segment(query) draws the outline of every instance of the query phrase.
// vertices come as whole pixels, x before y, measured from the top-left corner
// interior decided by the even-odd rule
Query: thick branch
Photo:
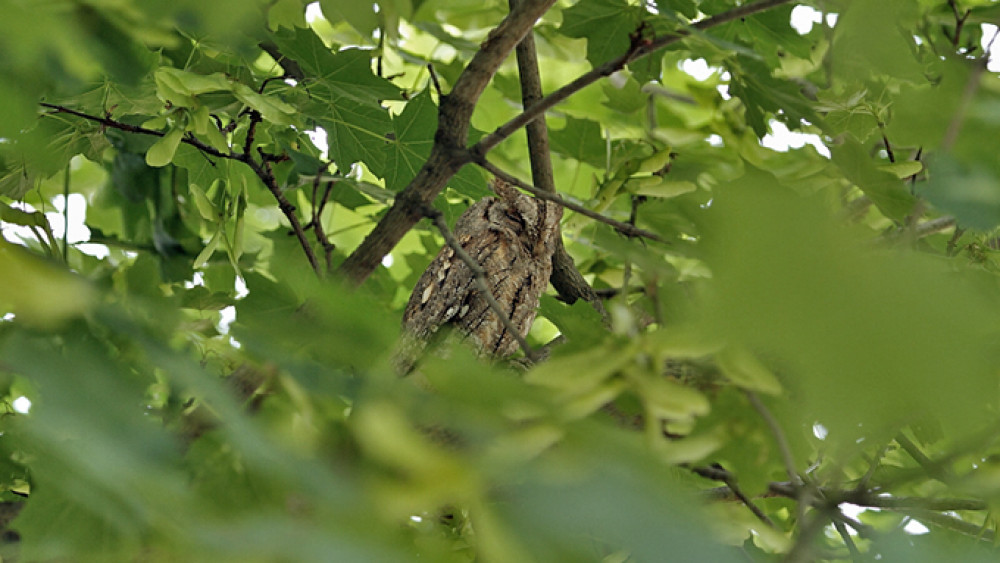
[[[488,36],[456,82],[452,91],[440,101],[438,127],[430,157],[408,186],[400,193],[387,213],[362,243],[341,265],[339,271],[353,284],[360,285],[399,241],[423,216],[422,210],[434,200],[448,181],[469,159],[466,149],[470,119],[480,95],[502,62],[555,0],[540,0],[523,4],[509,14]]]
[[[384,257],[422,216],[420,211],[436,197],[450,178],[471,159],[465,145],[471,113],[481,92],[502,61],[531,28],[536,20],[553,4],[555,0],[540,0],[519,4],[489,36],[457,81],[453,90],[440,104],[438,129],[429,159],[375,228],[338,269],[352,283],[359,286],[381,262]],[[498,143],[573,93],[631,62],[691,35],[691,31],[679,30],[673,34],[646,42],[639,42],[624,55],[593,70],[547,96],[471,148],[479,160]],[[787,3],[792,0],[764,0],[701,20],[692,25],[693,30],[700,31]]]
[[[566,250],[562,240],[560,229],[556,248],[552,258],[553,268],[550,280],[561,298],[571,304],[581,297],[592,305],[608,323],[608,315],[601,300],[576,267],[572,258]],[[547,126],[543,115],[540,116],[526,125],[526,132],[533,184],[546,192],[557,193],[550,153]],[[528,33],[516,47],[516,53],[521,87],[522,105],[526,109],[535,105],[543,96],[538,62],[533,33]],[[525,0],[508,0],[512,11]]]

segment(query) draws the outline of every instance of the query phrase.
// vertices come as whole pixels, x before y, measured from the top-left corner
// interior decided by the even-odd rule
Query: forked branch
[[[357,249],[342,264],[339,271],[351,284],[360,285],[378,267],[382,259],[423,216],[422,212],[438,195],[454,174],[466,163],[483,160],[486,154],[500,142],[575,92],[630,63],[700,31],[785,4],[792,0],[766,0],[742,6],[694,23],[689,30],[679,30],[670,35],[634,43],[625,54],[583,75],[533,104],[516,117],[468,149],[466,144],[470,118],[479,96],[502,62],[555,0],[540,0],[532,2],[518,2],[505,20],[491,32],[479,51],[460,76],[453,89],[440,103],[438,128],[430,156],[414,179],[399,195],[390,209]]]

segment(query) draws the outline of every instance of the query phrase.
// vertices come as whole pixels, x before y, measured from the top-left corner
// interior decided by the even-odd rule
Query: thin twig
[[[946,252],[948,256],[954,256],[958,252],[957,243],[958,241],[965,232],[965,229],[956,226],[956,227],[946,246]]]
[[[844,514],[841,510],[837,509],[830,514],[833,521],[838,521],[854,529],[861,538],[871,538],[875,536],[875,530],[872,526],[864,524],[859,521]]]
[[[909,510],[907,514],[923,523],[932,525],[951,530],[968,536],[992,546],[996,540],[996,532],[992,529],[984,529],[983,526],[967,522],[959,518],[931,511],[923,510]]]
[[[989,509],[989,505],[984,500],[965,498],[933,498],[888,496],[883,492],[876,492],[865,490],[849,489],[845,490],[828,487],[817,487],[817,494],[812,504],[818,508],[845,503],[871,508],[898,510],[918,509],[942,512],[951,511],[980,511]],[[767,490],[778,496],[796,498],[799,487],[789,482],[770,482]]]
[[[243,158],[236,158],[249,166],[261,180],[278,203],[280,209],[289,221],[292,230],[299,242],[311,266],[318,276],[322,277],[323,273],[315,254],[306,237],[305,232],[295,212],[296,209],[283,194],[271,170],[269,163],[262,150],[257,147],[263,163],[257,163],[248,155],[241,155]]]
[[[744,390],[744,393],[751,405],[759,414],[771,432],[777,444],[787,474],[792,483],[802,485],[802,480],[796,469],[795,462],[791,449],[783,430],[780,425],[756,394],[752,391]]]
[[[623,267],[622,292],[622,303],[628,308],[628,288],[631,280],[633,263],[630,257],[626,255]],[[631,209],[628,224],[634,227],[637,221],[639,205],[646,199],[642,196],[637,196],[633,195],[631,198]]]
[[[270,168],[270,162],[283,160],[283,156],[277,156],[265,153],[261,148],[257,147],[260,163],[253,159],[251,148],[255,126],[260,120],[257,111],[251,110],[251,122],[246,141],[242,152],[234,152],[224,153],[201,141],[189,133],[182,137],[181,142],[194,147],[203,153],[220,158],[242,162],[248,166],[262,182],[279,204],[279,208],[289,221],[294,234],[297,238],[312,268],[319,275],[323,274],[314,252],[309,244],[300,221],[294,212],[296,208],[287,199],[282,192]],[[128,124],[105,117],[100,117],[88,114],[67,107],[41,102],[41,106],[52,110],[56,113],[65,113],[87,120],[99,123],[103,126],[128,132],[160,137],[165,136],[163,132]]]
[[[245,140],[243,150],[244,155],[250,155],[253,147],[256,130],[257,125],[263,121],[262,115],[258,111],[251,109],[249,111],[250,121],[248,126]]]
[[[945,482],[948,478],[947,473],[943,470],[940,464],[936,463],[924,454],[916,444],[901,432],[895,437],[895,441],[915,460],[924,470],[926,474],[934,478]]]
[[[838,533],[841,537],[851,555],[852,560],[856,562],[862,561],[863,557],[850,535],[844,523],[837,519],[833,519],[833,523]]]
[[[569,201],[554,193],[546,191],[525,182],[511,175],[484,159],[475,163],[497,177],[526,191],[540,199],[554,202],[563,207],[610,226],[626,236],[640,237],[667,244],[669,243],[654,233],[634,226],[627,223],[615,220],[583,206]]]
[[[877,125],[880,131],[881,137],[886,153],[888,159],[890,163],[895,163],[896,159],[890,142],[887,136],[885,129],[885,124],[878,120]]]
[[[129,132],[161,137],[165,135],[164,132],[124,123],[105,117],[100,117],[84,113],[64,106],[40,102],[40,106],[53,110],[54,113],[66,113],[80,118],[98,123],[106,127]],[[180,142],[188,144],[209,155],[221,158],[235,158],[231,155],[228,155],[204,143],[193,137],[189,137],[185,136]]]
[[[489,286],[484,269],[473,257],[468,254],[449,228],[442,212],[432,207],[424,208],[425,216],[431,219],[445,239],[446,243],[465,264],[473,274],[478,288],[493,314],[497,316],[508,333],[512,335],[525,354],[526,358],[533,362],[537,359],[536,353],[530,346],[513,323],[507,313],[504,312]]]
[[[954,36],[950,37],[953,48],[957,49],[963,28],[967,20],[971,13],[971,10],[966,10],[964,14],[961,14],[955,0],[948,0],[948,4],[952,9],[956,24],[955,27]],[[946,31],[945,33],[946,37],[948,34]]]
[[[797,501],[797,517],[800,522],[805,522],[807,505],[812,504],[818,493],[813,486],[806,486],[803,480],[796,470],[795,462],[790,445],[781,426],[756,394],[749,390],[744,390],[745,395],[752,406],[758,413],[770,430],[778,447],[786,471],[795,491],[793,498]]]
[[[703,477],[715,480],[724,483],[733,496],[743,504],[760,520],[771,528],[776,528],[774,522],[757,506],[753,502],[742,490],[737,484],[737,480],[735,475],[721,467],[715,466],[704,467],[704,466],[690,468],[693,472]]]
[[[854,490],[862,491],[867,490],[870,482],[881,462],[888,448],[887,444],[880,447],[876,453],[872,462],[865,474],[858,482]]]
[[[317,241],[323,249],[324,253],[324,258],[327,272],[331,271],[332,263],[332,254],[336,247],[328,238],[323,227],[321,217],[323,211],[330,197],[335,181],[331,180],[326,182],[324,192],[322,197],[317,203],[317,194],[319,190],[319,184],[324,172],[328,169],[331,163],[329,161],[323,163],[317,172],[313,180],[311,203],[311,219],[310,224],[314,230]]]
[[[443,94],[440,82],[432,63],[427,63],[426,67],[427,67],[431,81],[435,90],[438,95],[439,100]]]
[[[920,223],[916,224],[911,228],[906,230],[900,229],[890,231],[880,237],[883,240],[894,240],[905,234],[911,236],[915,239],[923,238],[935,234],[946,231],[956,226],[956,219],[951,216],[943,216]],[[909,217],[913,216],[912,213]]]

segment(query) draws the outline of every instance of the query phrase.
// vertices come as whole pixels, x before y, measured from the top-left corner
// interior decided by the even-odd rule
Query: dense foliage
[[[496,561],[995,560],[1000,496],[998,373],[1000,366],[1000,160],[996,157],[1000,79],[989,64],[1000,8],[996,0],[558,0],[391,0],[375,2],[279,0],[0,0],[0,392],[0,513],[3,560]],[[566,249],[594,291],[553,282],[529,337],[531,361],[488,363],[461,346],[426,358],[413,376],[397,378],[390,361],[408,293],[444,241],[423,200],[452,222],[470,203],[488,194],[486,168],[546,186],[522,132],[522,78],[512,48],[532,23],[536,47],[517,54],[539,62],[545,116]],[[787,129],[813,143],[775,149],[769,132]]]

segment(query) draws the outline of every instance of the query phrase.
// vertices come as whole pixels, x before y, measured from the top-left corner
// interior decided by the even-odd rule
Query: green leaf
[[[997,326],[992,318],[1000,293],[969,270],[956,272],[956,265],[901,250],[874,250],[871,244],[846,232],[819,204],[775,187],[769,175],[755,174],[716,192],[710,214],[706,260],[713,273],[711,298],[705,304],[711,332],[748,347],[782,368],[795,399],[793,418],[806,426],[820,421],[839,440],[850,441],[867,432],[887,431],[927,415],[955,430],[979,424],[993,385],[994,352],[990,344]],[[938,384],[941,372],[950,370],[964,375],[926,395],[923,390]]]
[[[908,0],[885,0],[878,2],[851,2],[838,18],[832,42],[830,57],[834,72],[848,82],[864,82],[874,76],[891,76],[910,81],[923,82],[923,75],[914,55],[915,47],[910,29],[916,16],[916,5]]]
[[[99,10],[84,4],[77,6],[72,18],[87,38],[82,43],[83,48],[87,48],[114,80],[127,85],[134,85],[147,76],[156,57],[131,37],[128,29],[123,29]]]
[[[628,49],[630,42],[629,34],[637,29],[640,19],[638,8],[629,4],[626,0],[585,0],[575,4],[563,12],[563,22],[558,31],[569,37],[587,38],[587,60],[595,67],[615,57],[623,55]]]
[[[0,201],[0,221],[13,224],[31,227],[40,227],[48,229],[49,225],[48,221],[42,213],[36,211],[30,213],[10,206]]]
[[[984,231],[991,231],[1000,225],[1000,185],[995,170],[981,165],[965,165],[955,158],[945,154],[936,155],[927,162],[931,177],[927,182],[919,185],[919,193],[934,205],[941,212],[953,214],[960,226]]]
[[[146,155],[145,160],[148,165],[154,167],[161,167],[165,166],[171,162],[184,135],[184,130],[180,128],[173,128],[151,146]]]
[[[235,300],[229,295],[222,292],[214,292],[203,286],[196,286],[184,292],[181,302],[182,307],[204,311],[213,310],[220,310],[233,304]]]
[[[336,165],[343,170],[349,170],[353,163],[363,161],[376,174],[380,176],[386,173],[385,166],[385,147],[388,141],[385,135],[392,127],[390,117],[383,108],[361,103],[349,98],[340,98],[333,106],[327,106],[323,112],[316,111],[312,115],[319,115],[316,119],[327,133],[330,154]]]
[[[96,294],[86,282],[70,273],[38,258],[19,246],[0,239],[0,303],[30,324],[45,327],[55,326],[92,308]]]
[[[259,94],[244,84],[235,83],[233,87],[234,96],[239,100],[260,113],[265,120],[279,125],[292,125],[296,123],[295,117],[297,113],[296,109],[275,96]]]
[[[426,160],[430,152],[437,126],[437,108],[431,99],[429,90],[425,90],[409,101],[401,115],[393,116],[393,137],[386,147],[385,179],[387,188],[394,191],[400,191],[415,177],[417,172]]]
[[[605,168],[607,150],[600,124],[596,121],[568,116],[564,128],[550,131],[550,146],[552,150],[564,156],[572,158],[600,169]]]
[[[320,0],[320,4],[324,17],[333,24],[345,20],[363,37],[368,38],[379,25],[379,20],[372,3],[362,2],[347,2],[339,0]]]
[[[274,34],[274,38],[282,53],[293,59],[326,90],[325,94],[335,99],[346,97],[367,104],[375,104],[380,100],[402,100],[400,89],[385,79],[374,75],[372,71],[372,51],[350,48],[336,53],[326,46],[313,31],[300,29],[292,30],[283,29]]]
[[[669,13],[672,11],[679,13],[690,19],[694,19],[698,14],[698,0],[656,0],[658,10],[662,13]]]
[[[224,232],[224,228],[221,223],[212,237],[195,259],[193,263],[193,268],[198,269],[205,265],[218,247],[223,237]]]
[[[865,148],[858,142],[848,139],[838,146],[832,147],[832,160],[841,170],[846,178],[856,185],[865,193],[885,216],[896,221],[903,221],[912,209],[916,201],[906,188],[903,183],[895,174],[881,170],[873,163]]]
[[[883,171],[888,172],[901,179],[905,179],[914,176],[923,170],[923,163],[919,161],[914,160],[912,161],[904,161],[877,166],[877,169]]]
[[[927,70],[928,78],[911,84],[905,83],[899,86],[899,95],[893,100],[886,130],[886,136],[895,144],[906,146],[922,146],[926,154],[940,146],[944,141],[948,128],[959,109],[973,69],[971,62],[963,59],[950,58],[936,62]],[[927,109],[934,108],[933,112]]]
[[[583,300],[578,300],[570,305],[557,300],[549,295],[542,295],[540,302],[540,314],[549,320],[559,328],[561,333],[567,337],[568,341],[567,346],[576,349],[586,349],[603,340],[607,333],[599,313],[588,303]]]
[[[794,82],[774,76],[773,71],[761,62],[748,56],[740,55],[735,58],[729,69],[732,74],[730,85],[730,93],[741,100],[745,104],[747,123],[760,139],[768,133],[768,114],[779,116],[791,129],[800,128],[802,120],[817,125],[822,125],[823,120],[813,107],[812,103],[802,94],[802,88]]]
[[[733,345],[725,348],[716,355],[716,361],[724,374],[734,383],[745,389],[776,395],[781,393],[782,387],[775,375],[751,352],[743,346]]]
[[[214,222],[220,219],[220,214],[213,203],[209,199],[204,191],[197,184],[191,183],[188,187],[193,201],[199,213],[203,219]],[[217,179],[208,189],[209,192],[220,184]]]
[[[527,374],[525,380],[530,383],[555,389],[567,397],[574,397],[591,391],[601,385],[621,368],[632,361],[631,350],[627,347],[612,351],[609,346],[599,346],[583,352],[551,359]]]
[[[708,401],[704,395],[696,390],[666,378],[658,374],[643,374],[635,379],[635,383],[638,394],[650,416],[676,421],[682,421],[708,413],[710,409]]]
[[[651,197],[664,198],[671,198],[695,191],[697,187],[693,182],[687,181],[674,181],[658,176],[649,176],[651,177],[634,178],[630,179],[625,186],[628,191],[637,195],[643,195]]]
[[[159,87],[161,84],[171,90],[185,94],[196,95],[211,92],[231,90],[232,84],[222,73],[216,73],[205,75],[194,73],[171,67],[159,67],[153,75]]]
[[[307,23],[305,19],[304,0],[276,0],[270,7],[268,11],[268,26],[270,30],[275,30],[281,27],[293,28],[298,27],[307,27]]]

